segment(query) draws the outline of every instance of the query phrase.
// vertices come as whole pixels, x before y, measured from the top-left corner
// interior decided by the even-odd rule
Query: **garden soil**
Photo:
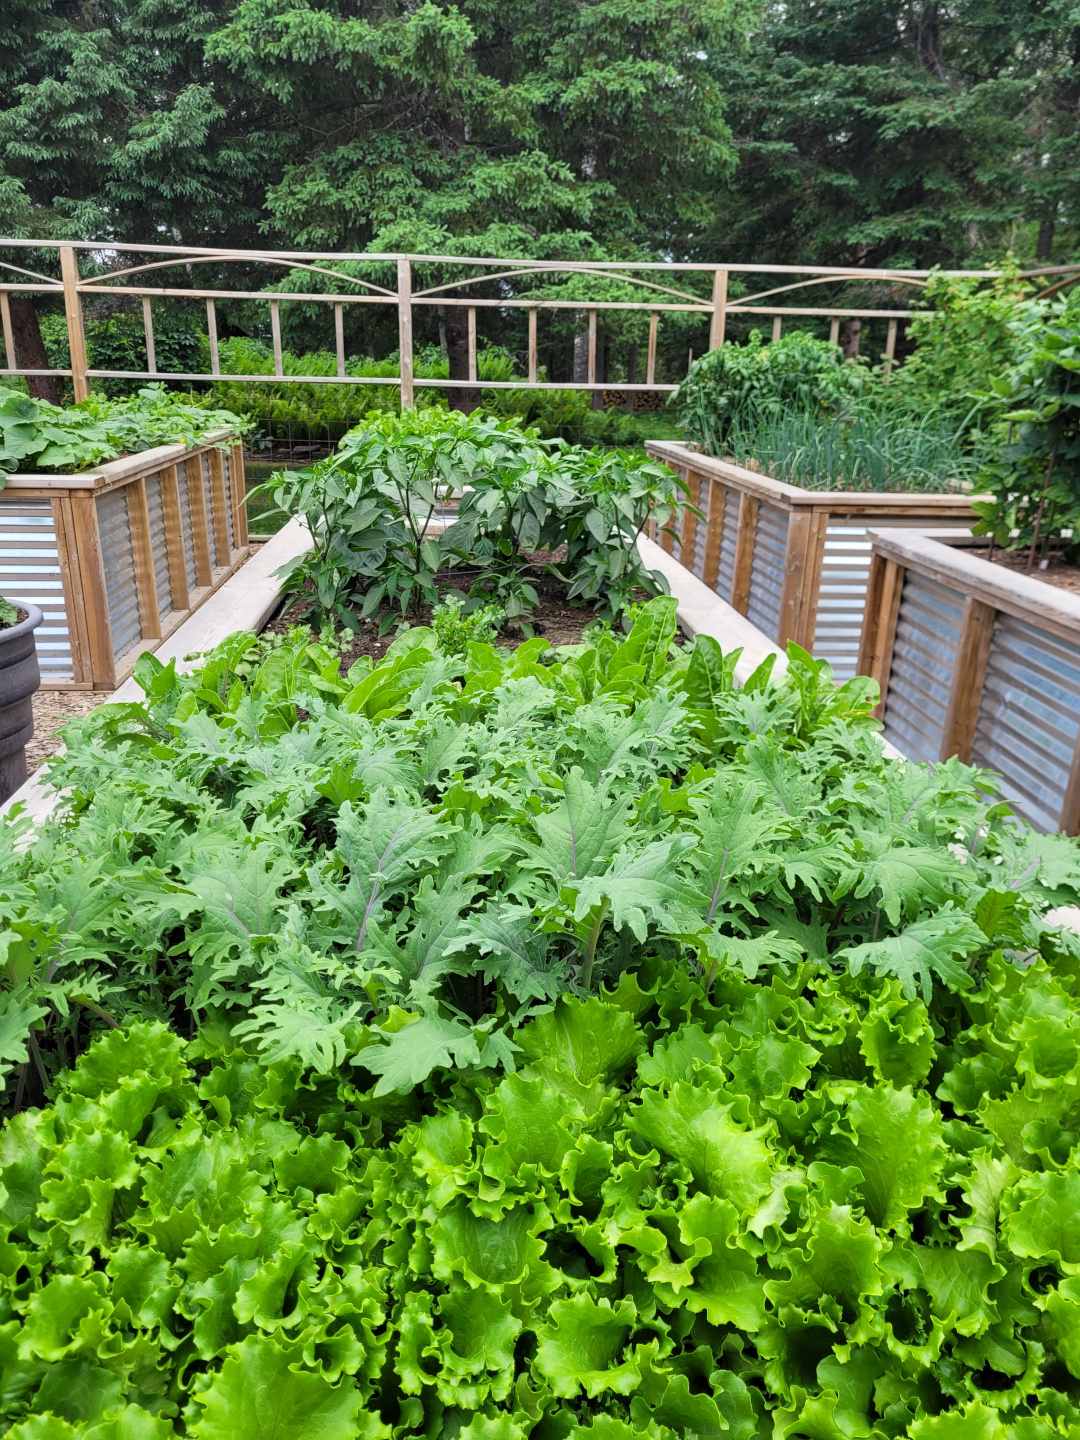
[[[1080,566],[1067,564],[1059,558],[1053,557],[1045,570],[1037,568],[1032,570],[1030,577],[1066,591],[1080,595]],[[992,558],[984,554],[981,558],[991,559],[992,563],[1019,574],[1027,574],[1027,552],[1004,552],[997,550]]]

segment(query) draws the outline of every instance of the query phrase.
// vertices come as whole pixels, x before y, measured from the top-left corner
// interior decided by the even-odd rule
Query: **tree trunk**
[[[852,358],[858,355],[859,350],[861,327],[861,319],[854,318],[847,321],[843,328],[841,339],[841,347],[845,358]]]
[[[1050,260],[1055,228],[1055,216],[1052,210],[1041,221],[1038,233],[1036,249],[1036,260],[1041,261]]]
[[[18,367],[28,370],[38,370],[50,368],[41,334],[37,313],[30,296],[11,294],[10,305],[12,328]],[[61,379],[55,376],[27,376],[28,392],[33,397],[59,406],[62,400]]]
[[[468,329],[468,308],[461,306],[447,306],[445,314],[445,336],[449,367],[449,378],[456,380],[469,380]],[[472,385],[449,390],[449,409],[470,413],[479,408],[481,401],[481,389]],[[448,298],[464,298],[459,290],[448,293]]]

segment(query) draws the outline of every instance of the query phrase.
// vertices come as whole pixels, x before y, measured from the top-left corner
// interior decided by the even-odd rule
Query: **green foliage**
[[[933,308],[918,311],[907,324],[908,337],[916,343],[914,353],[892,374],[892,396],[914,411],[949,411],[962,423],[986,401],[993,380],[1000,379],[1017,355],[1015,326],[1033,286],[1012,272],[990,282],[933,275],[923,294]]]
[[[209,433],[227,427],[235,434],[245,428],[236,416],[226,411],[208,410],[165,391],[163,386],[150,384],[129,399],[109,400],[93,395],[78,405],[62,409],[0,386],[0,484],[4,472],[27,471],[64,472],[83,469],[125,453],[134,453],[165,444],[193,444],[203,442]]]
[[[320,1078],[292,1057],[265,1063],[234,1026],[214,1019],[189,1043],[158,1022],[136,1020],[97,1039],[59,1079],[51,1106],[9,1119],[1,1135],[3,1417],[14,1440],[310,1440],[381,1440],[455,1432],[473,1440],[615,1440],[815,1434],[840,1440],[1061,1440],[1078,1426],[1080,1194],[1073,1149],[1080,1033],[1076,947],[1022,966],[994,947],[975,991],[910,996],[898,979],[834,972],[802,962],[758,981],[730,968],[713,983],[655,952],[597,995],[550,1002],[517,1029],[514,1066],[404,1080],[390,1101],[365,1090],[365,1058]],[[436,1023],[395,1019],[396,1035]]]
[[[649,516],[667,524],[683,486],[670,470],[614,452],[605,453],[546,445],[512,421],[431,408],[397,415],[370,415],[364,425],[345,437],[336,455],[307,469],[275,476],[266,486],[283,513],[303,515],[315,540],[313,550],[293,563],[287,582],[291,594],[311,583],[315,605],[349,625],[356,625],[348,601],[357,585],[363,585],[363,616],[373,615],[385,601],[405,615],[410,608],[438,603],[437,573],[463,580],[472,599],[494,598],[509,617],[520,615],[537,603],[530,551],[566,546],[569,593],[595,602],[605,619],[622,614],[642,588],[652,595],[665,588],[663,577],[645,569],[634,547]],[[444,532],[434,521],[459,496],[456,516]]]
[[[440,651],[446,655],[466,657],[469,645],[475,643],[487,645],[493,643],[506,617],[503,609],[496,605],[475,605],[470,609],[467,602],[458,597],[451,597],[434,608],[431,625]]]
[[[148,368],[144,323],[141,315],[113,314],[100,319],[87,318],[84,322],[88,367],[97,370],[144,371]],[[194,317],[175,305],[154,305],[152,315],[157,369],[170,373],[198,373],[210,368],[202,362],[202,351],[208,344]],[[66,317],[62,314],[49,314],[41,318],[40,327],[50,366],[57,369],[70,369],[70,354]],[[131,381],[95,378],[93,389],[101,395],[130,394]]]
[[[672,400],[689,437],[704,444],[709,454],[722,454],[732,432],[758,423],[765,415],[776,416],[788,410],[807,411],[818,417],[840,412],[862,391],[868,379],[858,366],[841,362],[840,350],[802,331],[791,331],[767,345],[756,329],[743,345],[730,340],[696,361]]]
[[[979,487],[993,498],[975,505],[980,518],[975,532],[993,535],[995,542],[1007,549],[1027,549],[1044,558],[1052,544],[1063,547],[1075,558],[1080,528],[1080,292],[1074,287],[1047,307],[1028,305],[1014,324],[1018,358],[1004,377],[990,381],[999,409],[996,441],[978,478]]]
[[[17,623],[18,613],[16,607],[1,596],[0,597],[0,629],[13,626]]]
[[[1076,901],[1080,869],[1073,841],[1031,835],[984,796],[992,781],[953,762],[933,769],[884,760],[868,712],[876,696],[866,680],[834,687],[825,666],[792,647],[788,677],[771,685],[768,663],[740,690],[732,684],[733,659],[704,637],[673,653],[676,602],[664,597],[643,606],[628,637],[606,634],[553,656],[540,638],[509,654],[473,641],[462,660],[440,652],[433,630],[406,629],[376,667],[363,658],[342,678],[338,653],[314,643],[258,648],[254,637],[236,637],[188,677],[145,656],[138,667],[145,703],[104,707],[67,730],[68,751],[50,773],[64,794],[58,817],[31,852],[19,850],[19,820],[0,826],[0,943],[4,957],[0,1064],[11,1092],[35,1094],[89,1027],[143,1016],[170,1020],[182,1034],[218,1014],[270,1063],[287,1060],[329,1075],[349,1059],[369,1072],[373,1099],[404,1093],[436,1071],[513,1067],[522,1026],[559,996],[622,983],[650,958],[679,963],[707,987],[733,975],[847,975],[870,987],[894,979],[906,1001],[973,992],[1000,947],[1057,962],[1065,941],[1039,918],[1049,905]]]

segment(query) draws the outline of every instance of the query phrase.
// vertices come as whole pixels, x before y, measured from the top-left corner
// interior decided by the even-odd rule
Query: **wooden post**
[[[411,272],[410,261],[405,258],[399,258],[397,264],[398,292],[400,379],[400,401],[402,410],[414,408],[413,349]]]
[[[1080,737],[1078,737],[1073,755],[1058,823],[1061,831],[1070,836],[1074,836],[1080,833]]]
[[[187,459],[187,483],[197,586],[201,588],[213,584],[213,568],[210,555],[208,520],[205,502],[205,494],[201,464],[201,455],[196,454]]]
[[[659,313],[653,310],[650,314],[650,323],[647,358],[646,384],[651,387],[655,382],[655,369]]]
[[[890,378],[894,360],[898,326],[898,320],[894,318],[889,320],[888,325],[885,354],[884,379],[887,384]]]
[[[166,546],[169,566],[170,582],[174,610],[183,611],[190,609],[190,602],[180,503],[177,469],[175,465],[164,467],[160,473],[160,478]]]
[[[790,640],[799,643],[801,613],[806,597],[806,583],[812,567],[810,550],[813,530],[813,512],[804,506],[789,511],[787,539],[776,642],[783,650]]]
[[[215,377],[220,376],[220,365],[218,335],[216,319],[216,302],[211,298],[207,298],[206,303],[207,318],[211,365],[211,375]],[[280,353],[280,337],[278,333],[278,344],[275,354],[276,358]]]
[[[334,302],[335,340],[338,378],[345,378],[345,363],[343,317],[343,302]]]
[[[537,320],[538,312],[536,307],[530,307],[528,311],[528,380],[531,385],[536,382],[538,373],[537,336]]]
[[[159,610],[145,478],[141,476],[125,488],[142,639],[157,639],[161,638],[161,619]]]
[[[782,326],[782,316],[778,314],[773,316],[772,335],[772,341],[775,342],[781,338]]]
[[[718,348],[724,343],[726,324],[726,305],[728,278],[728,271],[718,267],[714,272],[712,303],[713,307],[710,322],[709,349],[713,350]]]
[[[468,307],[467,316],[468,377],[470,382],[477,382],[477,345],[476,312],[475,307]]]
[[[9,296],[7,290],[0,290],[0,322],[2,326],[6,360],[6,369],[11,370],[16,369],[17,365],[11,317]]]
[[[588,313],[587,382],[594,385],[596,378],[597,336],[597,311],[589,308]]]
[[[970,759],[996,615],[995,607],[968,596],[964,603],[952,680],[942,739],[940,759],[945,760],[955,755],[967,765]]]
[[[814,508],[806,548],[806,567],[803,574],[797,627],[793,637],[801,647],[812,653],[816,634],[816,625],[824,561],[825,548],[830,517],[829,510]]]
[[[270,301],[274,374],[280,378],[283,374],[283,363],[280,324],[279,302],[275,299]]]
[[[229,477],[234,520],[234,538],[237,549],[246,547],[249,542],[248,520],[246,508],[246,484],[242,444],[236,444],[231,447],[229,454]]]
[[[76,404],[86,399],[90,393],[90,384],[87,375],[87,359],[81,300],[78,289],[79,279],[76,251],[71,246],[61,246],[60,251],[61,267],[71,362],[73,389]]]
[[[58,544],[59,559],[72,657],[73,681],[78,686],[93,685],[93,677],[77,542],[70,495],[64,492],[51,502]]]
[[[92,492],[70,492],[72,519],[75,536],[90,658],[91,678],[95,689],[115,690],[115,666],[103,561],[95,501]]]
[[[714,479],[710,479],[707,518],[707,533],[703,567],[702,580],[711,589],[715,591],[722,538],[727,489]]]
[[[697,520],[693,507],[697,507],[700,490],[700,474],[688,469],[686,479],[689,490],[689,502],[683,506],[680,534],[680,563],[692,573],[696,533]]]
[[[746,615],[748,607],[757,516],[760,501],[744,492],[740,496],[737,530],[734,556],[732,589],[730,604],[741,614]]]
[[[210,473],[210,483],[216,558],[219,566],[231,564],[232,554],[232,547],[229,542],[228,519],[229,502],[226,494],[223,453],[215,448],[207,451]]]
[[[839,333],[840,321],[839,317],[831,317],[830,323],[829,343],[834,346],[838,345],[839,341]]]
[[[157,373],[156,352],[152,320],[151,301],[149,296],[142,296],[142,309],[147,359],[147,369],[149,374],[153,375]]]
[[[903,586],[904,568],[896,562],[874,554],[871,560],[857,673],[877,680],[880,690],[880,700],[872,714],[881,719],[885,707],[892,656]]]

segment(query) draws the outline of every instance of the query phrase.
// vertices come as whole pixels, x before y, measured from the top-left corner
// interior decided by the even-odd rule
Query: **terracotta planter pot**
[[[25,747],[34,732],[32,698],[41,683],[33,631],[44,621],[42,611],[37,606],[27,604],[20,607],[28,612],[27,618],[13,626],[0,629],[0,803],[7,799],[27,778]]]

